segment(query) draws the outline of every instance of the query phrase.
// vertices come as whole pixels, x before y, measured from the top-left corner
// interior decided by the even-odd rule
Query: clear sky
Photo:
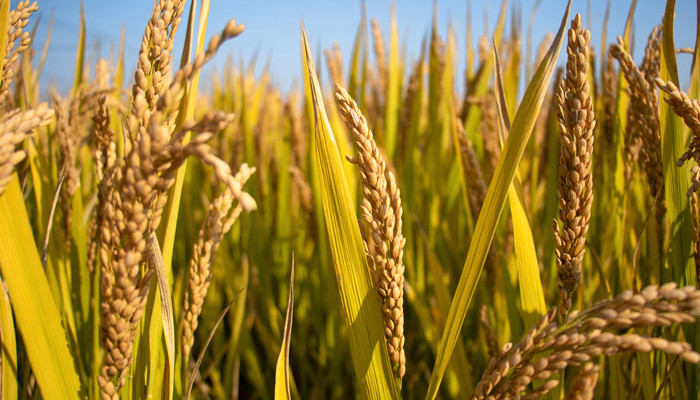
[[[237,63],[247,63],[257,55],[258,70],[269,61],[274,84],[286,92],[300,76],[300,22],[304,22],[312,47],[316,49],[330,48],[335,41],[339,43],[347,66],[354,39],[361,17],[361,0],[279,0],[257,1],[212,0],[207,35],[219,32],[231,18],[246,25],[245,33],[226,44],[212,64],[221,66],[229,55]],[[98,57],[108,58],[111,45],[117,48],[122,27],[126,30],[126,57],[127,79],[132,80],[141,39],[152,8],[152,0],[85,0],[88,54],[93,61]],[[34,46],[40,51],[45,42],[50,18],[53,12],[53,34],[41,83],[43,94],[49,85],[56,85],[61,93],[66,93],[72,84],[81,5],[80,0],[38,0],[41,17]],[[410,63],[417,59],[422,38],[431,28],[433,1],[398,0],[396,5],[401,44],[407,44],[407,58]],[[444,39],[451,24],[455,29],[460,57],[458,78],[463,75],[467,6],[468,0],[438,0],[439,30]],[[661,22],[666,2],[662,0],[639,0],[634,18],[635,60],[640,62],[647,37],[653,26]],[[535,18],[533,29],[533,45],[535,49],[546,33],[557,29],[567,2],[562,0],[542,0]],[[600,55],[600,37],[607,0],[573,0],[572,13],[581,12],[584,23],[592,32],[592,42],[596,54]],[[676,47],[693,47],[697,20],[695,1],[677,0],[675,28]],[[501,0],[480,1],[471,0],[471,28],[476,41],[485,31],[484,18],[487,14],[489,32],[494,28]],[[614,42],[617,35],[621,35],[631,0],[612,0],[607,42]],[[391,0],[376,0],[366,2],[367,16],[378,18],[388,42]],[[514,5],[521,10],[521,24],[523,31],[523,47],[531,9],[536,0],[510,0],[507,28]],[[679,56],[682,87],[687,86],[691,54]],[[188,1],[174,51],[175,59],[179,61],[189,5]],[[200,88],[208,91],[209,83],[206,70]],[[455,85],[461,91],[464,83],[458,80]],[[558,62],[562,63],[566,60],[561,54]],[[37,22],[35,17],[28,27]],[[18,0],[12,0],[13,8]]]

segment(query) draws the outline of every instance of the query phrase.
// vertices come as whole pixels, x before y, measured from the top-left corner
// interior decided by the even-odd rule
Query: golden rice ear
[[[556,262],[560,281],[559,288],[561,302],[559,308],[562,317],[571,309],[574,295],[582,279],[586,239],[591,213],[593,198],[593,181],[592,160],[595,120],[591,90],[588,78],[590,32],[582,27],[581,17],[578,13],[571,22],[568,39],[567,52],[568,57],[565,76],[557,87],[556,100],[557,113],[560,129],[561,148],[560,153],[559,186],[560,205],[559,214],[561,225],[554,228],[556,251]]]
[[[188,361],[194,341],[194,335],[199,325],[198,321],[209,286],[212,275],[211,269],[219,244],[243,211],[243,208],[240,203],[233,204],[236,200],[231,192],[226,188],[223,193],[213,200],[210,204],[198,235],[198,240],[194,247],[189,269],[187,289],[185,293],[183,310],[184,314],[182,345],[183,359]],[[241,187],[248,181],[255,171],[255,168],[250,168],[244,163],[234,177]]]
[[[629,352],[648,353],[654,350],[677,356],[682,360],[692,364],[700,362],[700,356],[688,343],[630,333],[630,329],[645,329],[668,325],[670,321],[689,324],[695,323],[699,311],[700,291],[693,286],[678,288],[674,282],[659,287],[655,285],[645,287],[637,294],[627,290],[615,298],[601,301],[580,313],[573,311],[557,321],[557,306],[543,317],[523,337],[517,345],[510,343],[505,344],[498,355],[492,358],[474,392],[474,398],[511,398],[528,391],[527,398],[538,398],[550,391],[560,383],[555,376],[569,366],[576,366],[594,361],[601,355],[611,356]],[[534,380],[547,380],[534,389],[527,389]],[[597,375],[589,369],[591,380],[597,380]],[[628,318],[627,315],[637,315],[637,318]],[[577,393],[576,384],[572,390]]]
[[[0,57],[0,69],[1,73],[0,78],[0,104],[4,104],[9,94],[9,89],[12,82],[14,73],[13,66],[23,52],[28,49],[32,39],[29,33],[24,28],[27,26],[29,17],[39,9],[36,2],[30,4],[28,0],[17,3],[16,9],[9,11],[9,4],[3,5],[0,11],[0,17],[2,21],[0,25],[2,32],[0,35],[0,47],[3,47]]]
[[[587,362],[580,370],[579,375],[575,377],[570,389],[566,396],[566,400],[592,400],[594,395],[595,389],[597,385],[599,376],[600,366],[591,362]]]
[[[387,170],[385,161],[376,144],[365,118],[357,105],[344,88],[336,84],[336,99],[341,113],[358,149],[358,154],[353,163],[358,166],[362,178],[363,202],[361,207],[362,219],[368,232],[368,240],[364,239],[367,258],[379,278],[376,283],[378,293],[381,298],[385,338],[391,359],[398,377],[402,378],[405,373],[405,360],[404,346],[405,342],[403,305],[404,301],[404,276],[403,251],[405,244],[402,229],[402,219],[403,211],[401,203],[400,191],[393,173]]]
[[[627,134],[639,137],[641,142],[640,157],[644,166],[649,184],[652,198],[659,192],[664,193],[665,189],[663,170],[659,112],[655,90],[653,90],[642,72],[635,64],[629,53],[625,49],[624,43],[621,37],[618,37],[618,44],[611,46],[611,55],[618,60],[620,67],[630,88],[629,118],[631,122]],[[661,197],[656,210],[656,216],[658,229],[662,229],[666,212],[665,197]]]

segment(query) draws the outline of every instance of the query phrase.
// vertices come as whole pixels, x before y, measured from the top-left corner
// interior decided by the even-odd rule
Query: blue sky
[[[361,0],[307,0],[297,1],[283,0],[253,1],[213,0],[211,6],[207,35],[218,33],[231,17],[246,25],[245,32],[225,45],[212,64],[221,66],[229,55],[237,63],[248,62],[257,55],[258,70],[269,61],[274,83],[285,92],[300,78],[300,22],[304,23],[313,49],[330,48],[335,41],[339,43],[344,56],[344,63],[348,62],[355,34],[361,18]],[[133,76],[141,38],[152,8],[152,0],[85,0],[86,23],[88,32],[87,51],[94,61],[98,57],[108,58],[111,45],[117,48],[122,27],[126,33],[126,58],[127,80]],[[40,51],[45,42],[50,15],[54,15],[53,34],[41,82],[43,94],[49,85],[56,85],[61,93],[67,92],[72,84],[80,13],[80,0],[39,0],[41,17],[34,46]],[[407,56],[409,63],[417,59],[422,38],[431,28],[433,1],[405,0],[396,4],[401,43],[407,43]],[[444,38],[450,25],[455,28],[460,56],[458,78],[463,75],[467,0],[453,1],[437,1],[439,30]],[[665,0],[639,0],[635,15],[635,61],[640,62],[647,36],[654,25],[659,23],[664,14]],[[533,25],[533,48],[549,32],[554,32],[560,22],[565,6],[565,0],[542,0]],[[607,0],[573,0],[572,13],[581,12],[584,24],[592,30],[592,41],[596,54],[600,55],[600,36]],[[675,38],[677,47],[693,47],[696,25],[695,1],[678,0],[676,7]],[[471,0],[472,20],[471,28],[476,40],[484,31],[484,16],[488,14],[488,29],[493,29],[501,4],[500,0],[483,1]],[[612,0],[607,43],[622,33],[631,0]],[[368,17],[378,17],[387,41],[392,0],[367,1],[366,6]],[[522,10],[522,29],[526,30],[534,0],[510,0],[508,22],[514,5]],[[681,86],[687,86],[691,56],[680,54]],[[188,2],[174,52],[177,61],[180,57]],[[206,70],[200,88],[206,91],[210,87]],[[458,80],[455,85],[461,91],[464,84]],[[561,54],[559,60],[560,64],[566,60]]]

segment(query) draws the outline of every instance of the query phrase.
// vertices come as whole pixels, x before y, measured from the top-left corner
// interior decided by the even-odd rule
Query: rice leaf
[[[75,316],[76,334],[81,337],[86,337],[86,324],[90,313],[89,309],[90,305],[90,292],[91,282],[87,266],[87,227],[82,195],[81,191],[77,191],[70,200],[72,204],[72,215],[76,216],[72,219],[70,248],[66,250],[70,258],[70,270],[66,270],[72,275],[68,280],[70,285],[68,289],[71,294],[72,306]],[[82,148],[75,157],[81,158],[77,162],[83,165],[89,165],[91,159],[86,148]]]
[[[44,242],[41,254],[41,264],[43,269],[45,269],[47,261],[48,253],[48,247],[53,225],[56,207],[58,203],[59,195],[65,176],[62,171],[53,199],[52,203],[45,235]]]
[[[453,351],[482,270],[485,259],[504,205],[507,193],[535,123],[545,96],[547,87],[552,76],[563,40],[563,36],[569,15],[571,2],[569,1],[557,34],[547,54],[529,84],[517,113],[487,193],[483,208],[477,221],[474,235],[470,243],[467,257],[447,319],[437,356],[426,398],[433,399],[437,396],[439,386]]]
[[[49,20],[46,37],[44,42],[44,46],[41,53],[41,57],[37,68],[35,72],[36,76],[41,76],[41,71],[42,73],[44,67],[48,52],[51,42],[53,27],[54,14],[55,10],[52,10]],[[0,62],[0,69],[2,66]],[[0,40],[4,40],[1,37]]]
[[[612,223],[608,224],[612,230],[613,236],[613,252],[616,262],[622,265],[624,261],[623,257],[625,236],[625,217],[627,206],[627,194],[626,181],[624,175],[625,166],[624,141],[627,120],[626,115],[629,102],[628,85],[621,70],[618,74],[614,122],[614,133],[615,159],[613,168],[612,193],[612,199],[615,203],[615,218],[611,218],[605,213],[602,218],[608,218]],[[637,1],[633,0],[630,6],[624,30],[623,39],[626,46],[629,42],[630,32]],[[616,291],[620,280],[616,273],[609,277],[612,282],[614,290]],[[613,359],[612,363],[616,363],[618,359]]]
[[[332,254],[342,310],[348,331],[351,352],[356,376],[358,380],[360,393],[367,398],[376,399],[399,398],[399,394],[390,364],[383,333],[383,322],[375,289],[373,287],[358,225],[336,143],[327,118],[320,88],[305,31],[302,25],[302,45],[306,62],[306,69],[303,73],[309,76],[311,93],[313,97],[316,155],[316,166],[318,170],[322,196],[323,210]]]
[[[539,5],[541,4],[541,0],[535,0],[535,1],[530,11],[530,16],[528,22],[526,37],[525,67],[525,75],[526,79],[530,79],[532,75],[533,63],[532,58],[532,30]]]
[[[386,136],[385,150],[387,154],[387,159],[393,159],[397,141],[398,131],[399,106],[401,94],[401,72],[399,60],[398,27],[396,19],[396,6],[393,2],[391,7],[390,48],[390,57],[389,62],[385,112],[385,138]]]
[[[466,68],[465,77],[468,82],[473,78],[474,58],[473,40],[473,36],[471,27],[472,23],[471,12],[472,12],[471,5],[471,0],[467,0],[466,27],[466,37],[465,41],[466,51],[466,63],[465,70]]]
[[[482,113],[478,107],[467,101],[469,96],[479,98],[483,96],[487,93],[492,74],[493,66],[493,60],[487,57],[478,69],[468,87],[468,91],[463,104],[461,118],[463,119],[465,132],[468,135],[473,132],[477,132]],[[505,26],[505,20],[507,9],[507,0],[504,0],[501,6],[501,9],[493,35],[493,42],[500,47],[500,39]],[[479,143],[478,140],[475,144]]]
[[[666,102],[660,101],[659,121],[662,138],[662,150],[664,169],[664,177],[671,239],[669,253],[669,263],[675,271],[679,284],[695,286],[696,282],[696,273],[690,241],[678,239],[692,237],[692,230],[689,205],[687,194],[689,186],[690,166],[687,162],[681,167],[677,167],[676,163],[685,150],[684,129],[684,124],[681,118],[674,113]],[[678,86],[678,76],[673,35],[673,19],[675,4],[675,0],[669,0],[667,4],[662,33],[662,54],[660,75],[663,80],[673,82]]]
[[[516,170],[515,176],[510,186],[508,196],[513,227],[513,235],[516,265],[520,299],[520,312],[526,330],[528,326],[535,326],[542,316],[547,313],[541,281],[538,262],[532,232],[529,224],[519,172]],[[498,125],[502,144],[511,128],[506,98],[497,48],[494,43],[493,50],[495,65],[495,76],[496,104],[499,123]],[[547,400],[556,398],[553,391],[544,396]],[[533,383],[534,387],[540,387],[544,382],[536,379]],[[563,380],[563,373],[559,372],[558,380]]]
[[[360,74],[360,69],[363,62],[362,55],[362,44],[367,32],[366,21],[366,16],[363,9],[362,18],[357,31],[354,42],[350,64],[350,69],[348,77],[348,91],[353,98],[360,100],[362,100],[362,97],[358,91],[358,87],[361,79]]]
[[[294,298],[294,293],[293,289],[294,283],[294,258],[292,258],[290,277],[290,285],[283,339],[279,355],[276,366],[275,381],[275,399],[291,399],[290,390],[289,367],[289,351],[290,347],[293,318]]]
[[[174,241],[180,202],[187,164],[187,159],[177,171],[174,184],[169,194],[167,203],[164,212],[164,220],[161,224],[158,233],[162,247],[164,265],[171,269]],[[185,87],[185,94],[180,104],[175,130],[179,129],[184,122],[194,117],[194,109],[200,75],[197,71],[193,76],[189,85]],[[204,51],[206,30],[209,13],[210,0],[201,0],[196,47],[195,52]],[[196,1],[192,1],[185,40],[189,46],[184,46],[181,61],[181,66],[190,61],[192,40],[194,28],[194,12]],[[191,134],[187,132],[183,144],[189,142]],[[184,81],[182,85],[188,85]]]
[[[4,282],[0,281],[0,342],[2,346],[0,357],[2,361],[2,378],[0,394],[3,400],[12,400],[17,399],[18,380],[17,369],[18,361],[17,356],[16,335],[13,315],[8,294],[5,289]]]
[[[120,100],[121,96],[120,91],[124,84],[125,68],[125,35],[126,37],[125,27],[122,27],[118,51],[117,53],[116,68],[113,81],[114,91],[112,95],[116,100]],[[110,116],[113,132],[122,132],[122,117],[116,108],[112,108],[110,111]],[[118,156],[123,156],[124,152],[124,135],[115,135],[116,152]]]
[[[603,19],[601,30],[601,49],[606,49],[607,44],[607,36],[608,24],[610,13],[611,0],[608,0],[607,3]],[[599,71],[604,71],[605,69],[607,59],[608,55],[606,50],[605,54],[601,54],[600,61]],[[602,95],[601,98],[602,101]]]
[[[682,285],[696,286],[697,282],[696,270],[691,242],[680,238],[693,238],[693,233],[689,202],[687,196],[689,186],[690,166],[688,162],[678,168],[676,163],[685,151],[685,136],[688,132],[681,118],[677,116],[665,101],[660,101],[659,119],[661,136],[665,192],[668,213],[670,234],[671,238],[667,261],[678,283]],[[678,73],[676,61],[674,39],[674,20],[675,0],[667,0],[663,23],[660,76],[664,81],[671,81],[678,86]],[[696,364],[686,368],[686,376],[689,398],[697,398],[700,369]],[[683,330],[686,338],[696,349],[700,342],[700,331],[698,323],[684,325]]]
[[[509,190],[509,197],[510,209],[513,220],[516,261],[520,291],[521,307],[525,326],[532,326],[546,313],[546,309],[532,234],[528,220],[522,190],[522,186],[518,179]]]
[[[689,93],[688,93],[690,98],[700,98],[700,68],[697,57],[698,55],[698,50],[700,47],[700,23],[696,27],[696,34],[694,52],[693,58],[691,66],[691,75]],[[700,21],[700,8],[696,9],[697,16],[697,20]]]
[[[81,1],[81,5],[80,20],[78,42],[78,46],[76,50],[75,69],[73,90],[75,93],[82,84],[85,54],[86,29],[85,22],[85,17],[84,4],[82,0]]]
[[[508,194],[511,214],[513,222],[513,231],[518,279],[520,288],[521,310],[525,327],[535,326],[542,316],[548,312],[545,302],[539,271],[539,267],[532,233],[528,219],[520,177],[517,169]],[[506,103],[500,63],[497,49],[494,43],[493,50],[495,65],[497,110],[499,117],[499,130],[505,133],[501,137],[506,139],[511,128],[509,115]]]
[[[158,287],[161,300],[161,310],[163,331],[165,335],[165,358],[166,368],[164,372],[162,398],[173,399],[173,387],[175,346],[173,316],[172,301],[168,279],[159,245],[155,233],[151,232],[148,242],[150,248],[152,263],[156,273]]]
[[[15,173],[5,192],[0,198],[0,271],[6,284],[12,303],[14,313],[36,381],[44,394],[51,394],[54,398],[69,399],[77,398],[82,391],[60,317],[59,311],[53,298],[43,271],[22,196],[17,176]]]

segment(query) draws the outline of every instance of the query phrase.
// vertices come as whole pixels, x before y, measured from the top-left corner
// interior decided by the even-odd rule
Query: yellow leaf
[[[499,160],[485,199],[484,204],[476,224],[474,235],[470,243],[466,261],[450,309],[441,341],[426,398],[431,399],[435,398],[456,343],[460,336],[460,331],[477,285],[496,227],[504,206],[507,193],[534,126],[546,93],[547,87],[553,73],[562,43],[571,3],[569,1],[557,35],[529,85],[516,115],[510,132]]]
[[[320,87],[305,32],[302,26],[302,42],[304,54],[305,69],[303,73],[308,76],[313,103],[316,151],[316,161],[321,189],[323,210],[331,249],[343,315],[346,323],[355,373],[359,383],[359,391],[364,398],[375,399],[399,398],[399,394],[390,364],[383,332],[383,322],[375,289],[371,280],[361,237],[337,145],[327,117]]]

